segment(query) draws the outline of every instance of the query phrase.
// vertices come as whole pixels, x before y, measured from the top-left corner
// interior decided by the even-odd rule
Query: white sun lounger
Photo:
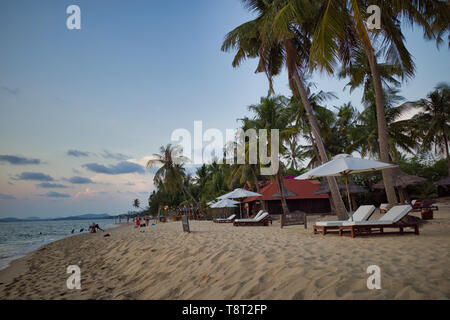
[[[378,220],[374,221],[348,221],[344,222],[342,226],[339,227],[339,235],[343,235],[344,231],[350,231],[351,236],[354,237],[359,234],[365,233],[370,234],[372,233],[373,229],[378,230],[380,234],[386,234],[384,231],[385,228],[397,228],[400,230],[394,233],[404,234],[405,233],[412,233],[410,232],[404,232],[404,228],[410,227],[414,229],[413,233],[417,235],[419,234],[418,224],[398,223],[411,211],[412,207],[409,205],[400,205],[392,208],[384,215]]]
[[[233,225],[236,226],[268,226],[270,221],[271,224],[271,219],[269,213],[265,212],[263,212],[263,213],[256,217],[252,219],[253,218],[247,219],[238,219],[234,220]]]
[[[232,215],[225,219],[220,219],[220,218],[213,221],[216,223],[229,223],[233,222],[236,216],[234,213],[233,215]]]
[[[328,229],[338,229],[338,227],[343,225],[345,222],[352,221],[365,221],[369,219],[373,213],[375,211],[376,207],[372,205],[362,205],[354,212],[353,216],[346,221],[317,221],[313,227],[314,232],[316,235],[320,231],[325,235]]]

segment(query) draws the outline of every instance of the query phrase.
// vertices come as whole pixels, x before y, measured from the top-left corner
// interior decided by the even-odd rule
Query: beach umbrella
[[[262,196],[261,194],[243,189],[242,188],[238,188],[226,194],[219,197],[217,198],[222,200],[225,199],[237,199],[250,197],[257,196]],[[242,218],[242,211],[241,202],[239,202],[240,212],[240,218]]]
[[[222,200],[221,200],[212,205],[211,204],[211,208],[228,208],[237,207],[237,204],[241,203],[238,201],[233,200],[229,199],[224,199]],[[225,213],[225,209],[224,212],[222,213]]]
[[[446,186],[450,185],[450,177],[446,177],[446,178],[440,180],[434,183],[437,186]]]
[[[413,175],[409,175],[404,172],[399,168],[394,168],[391,173],[394,186],[398,191],[400,197],[400,201],[403,202],[409,198],[406,188],[409,185],[421,184],[427,181],[427,179]],[[382,180],[377,183],[373,185],[373,188],[378,189],[384,189],[384,184]]]
[[[241,202],[229,199],[225,199],[221,200],[212,205],[211,204],[211,208],[220,208],[237,207],[235,206]]]
[[[349,183],[349,174],[366,172],[396,167],[398,166],[395,165],[378,161],[353,157],[347,154],[342,154],[336,156],[330,161],[295,178],[298,180],[304,180],[319,177],[340,176],[345,178],[349,207],[351,213],[352,211]]]

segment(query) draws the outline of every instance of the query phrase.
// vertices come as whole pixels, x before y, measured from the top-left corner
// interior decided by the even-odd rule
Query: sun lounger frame
[[[339,230],[339,226],[319,226],[315,224],[313,226],[313,230],[314,234],[318,234],[321,233],[324,235],[326,235],[329,229],[330,230],[334,230],[338,231]],[[372,215],[374,214],[375,210],[373,210],[366,220],[369,220]]]
[[[269,223],[272,224],[272,219],[269,214],[265,217],[259,221],[234,221],[233,224],[235,226],[269,226]]]
[[[216,219],[212,221],[215,223],[233,223],[234,219],[235,221],[236,215],[233,215],[235,216],[231,219],[228,218],[224,219]]]
[[[392,223],[394,224],[382,224],[364,225],[338,226],[340,236],[344,236],[347,230],[349,234],[353,239],[357,236],[366,235],[376,235],[397,234],[401,235],[406,234],[412,234],[419,235],[419,229],[418,224]],[[385,232],[384,228],[385,229],[394,228],[399,230],[395,232]],[[405,231],[404,228],[413,228],[415,231]]]

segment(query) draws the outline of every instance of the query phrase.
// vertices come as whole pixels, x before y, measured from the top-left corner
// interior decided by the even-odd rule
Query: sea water
[[[6,222],[0,222],[0,269],[6,268],[12,260],[16,259],[34,250],[47,243],[55,241],[73,235],[89,232],[89,225],[94,221],[88,220],[58,220],[54,221],[28,221]],[[115,227],[113,219],[97,219],[95,222],[104,230]],[[71,233],[73,229],[75,230],[73,234]],[[80,232],[81,228],[85,231]]]

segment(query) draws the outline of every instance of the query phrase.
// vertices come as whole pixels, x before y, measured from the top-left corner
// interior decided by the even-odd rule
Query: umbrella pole
[[[346,176],[346,186],[348,199],[349,209],[351,217],[351,221],[353,221],[353,217],[352,206],[350,193],[349,189],[348,174]]]
[[[240,219],[242,219],[242,211],[241,202],[239,202],[240,206]]]

